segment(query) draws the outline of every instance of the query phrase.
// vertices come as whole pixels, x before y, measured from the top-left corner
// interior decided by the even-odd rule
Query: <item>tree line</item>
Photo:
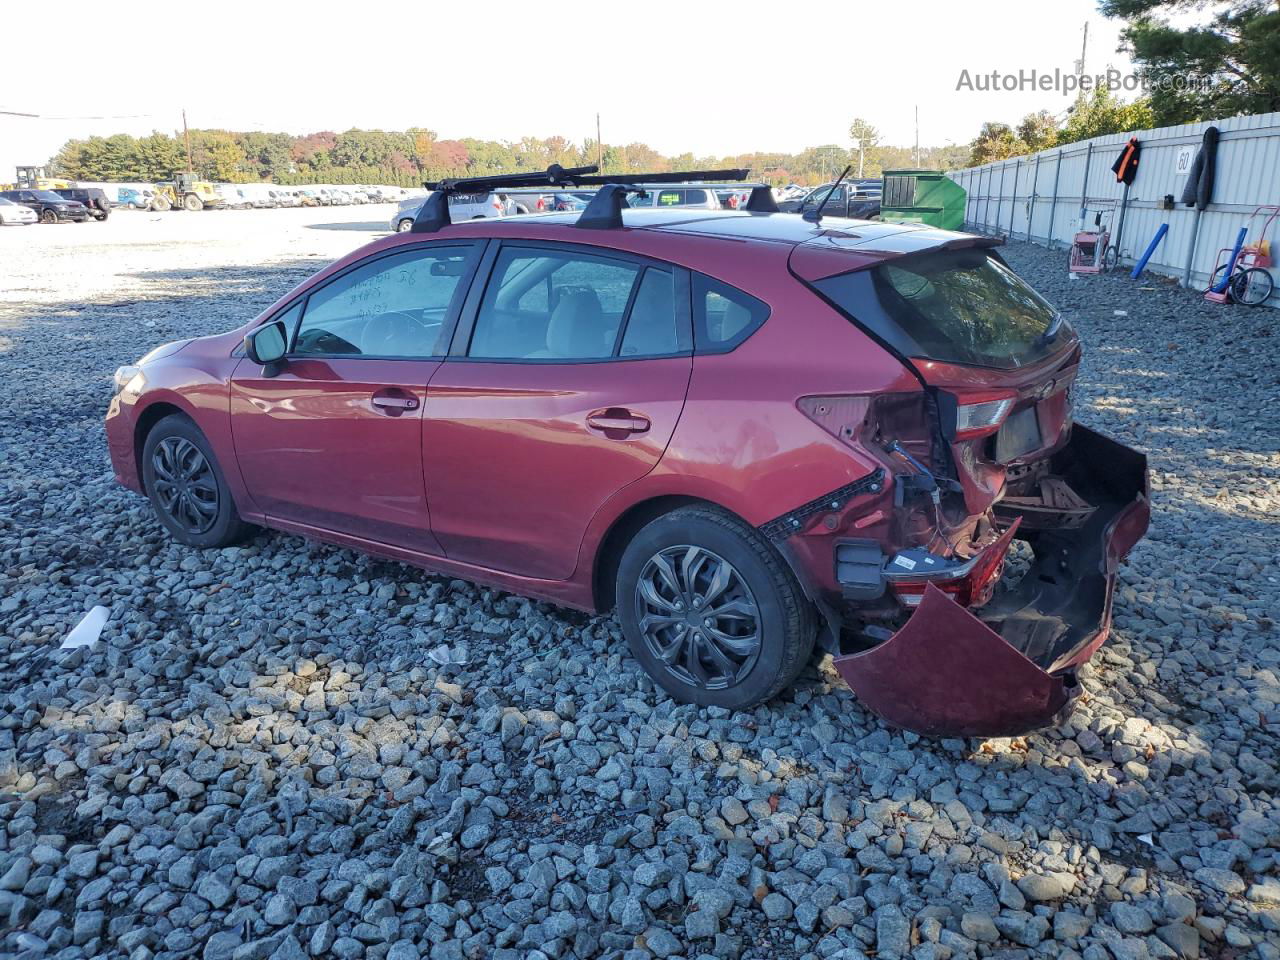
[[[192,169],[202,177],[219,182],[334,183],[375,183],[413,187],[445,177],[470,176],[544,169],[553,162],[568,167],[600,162],[604,173],[634,173],[743,167],[771,183],[818,184],[832,179],[847,165],[861,159],[863,176],[879,176],[884,169],[919,167],[951,169],[966,165],[967,147],[921,147],[918,158],[912,148],[872,144],[870,152],[838,144],[818,145],[796,153],[754,152],[725,156],[665,155],[643,143],[597,145],[592,139],[579,144],[562,137],[524,137],[515,141],[444,139],[425,127],[400,131],[371,130],[323,131],[304,135],[200,129],[189,131]],[[181,134],[154,133],[140,138],[125,134],[69,140],[47,164],[51,175],[86,181],[157,181],[187,169],[187,147]]]

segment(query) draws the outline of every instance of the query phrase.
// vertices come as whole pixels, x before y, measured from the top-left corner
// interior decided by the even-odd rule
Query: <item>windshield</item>
[[[34,196],[39,199],[48,202],[65,202],[66,198],[47,190],[38,190],[34,192]]]
[[[1002,368],[1020,367],[1049,356],[1075,337],[1072,328],[1053,307],[994,254],[982,249],[942,250],[900,258],[872,269],[815,281],[816,288],[903,355],[947,362]],[[867,308],[868,299],[880,310]]]

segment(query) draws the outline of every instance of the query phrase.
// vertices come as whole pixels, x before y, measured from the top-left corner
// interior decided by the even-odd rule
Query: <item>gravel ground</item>
[[[1156,498],[1153,528],[1120,575],[1114,637],[1086,671],[1082,703],[1068,726],[1015,740],[929,741],[888,729],[860,707],[826,662],[815,662],[792,692],[748,714],[678,706],[658,693],[627,655],[617,624],[285,536],[266,533],[241,548],[201,553],[169,542],[141,499],[113,485],[101,426],[110,372],[160,341],[227,329],[378,228],[381,208],[116,216],[106,224],[0,229],[0,381],[6,420],[0,444],[0,956],[253,958],[751,958],[1280,957],[1280,816],[1276,737],[1280,731],[1277,417],[1276,312],[1210,305],[1157,279],[1147,289],[1120,277],[1066,282],[1065,253],[1014,244],[1009,260],[1067,312],[1087,343],[1079,418],[1149,452]],[[102,638],[92,649],[58,650],[65,633],[96,603],[112,610]]]

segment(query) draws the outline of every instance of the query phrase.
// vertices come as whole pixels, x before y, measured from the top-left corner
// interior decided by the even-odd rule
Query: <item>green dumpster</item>
[[[962,230],[966,208],[966,191],[942,171],[922,170],[896,170],[884,172],[881,217],[884,221],[905,222],[917,222],[947,230]]]

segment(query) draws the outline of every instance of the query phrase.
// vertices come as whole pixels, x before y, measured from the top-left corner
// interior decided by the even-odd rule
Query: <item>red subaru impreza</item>
[[[1073,421],[1071,392],[1081,356],[1077,335],[1060,314],[1007,266],[989,240],[925,227],[757,212],[632,209],[614,229],[578,229],[575,214],[470,222],[379,239],[319,272],[246,325],[223,335],[165,344],[119,372],[105,425],[117,480],[151,499],[160,522],[183,544],[227,546],[264,525],[590,611],[616,610],[635,659],[678,700],[741,709],[775,696],[794,680],[819,642],[863,703],[893,724],[931,734],[1008,735],[1053,722],[1079,690],[1074,672],[1106,639],[1116,566],[1146,530],[1149,513],[1145,457]],[[1001,576],[1015,537],[1035,551],[1018,580]]]

